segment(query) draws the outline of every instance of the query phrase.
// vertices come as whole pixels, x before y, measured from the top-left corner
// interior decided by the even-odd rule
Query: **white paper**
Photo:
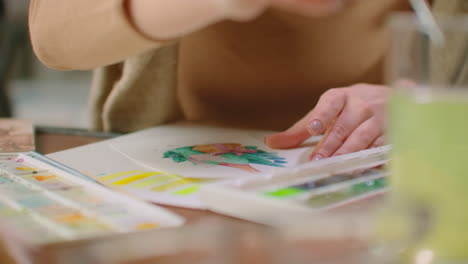
[[[231,129],[207,128],[202,126],[186,125],[167,125],[148,129],[138,132],[108,140],[48,155],[47,156],[96,179],[113,189],[119,190],[144,200],[156,203],[191,208],[206,208],[198,196],[198,191],[182,195],[176,194],[178,191],[197,186],[201,186],[222,180],[215,177],[209,180],[195,184],[176,185],[171,182],[162,182],[143,188],[136,188],[134,185],[146,180],[151,180],[151,177],[139,180],[126,185],[115,185],[116,182],[141,174],[162,171],[155,166],[151,165],[151,158],[148,163],[142,152],[151,152],[153,147],[157,147],[162,142],[168,145],[171,138],[176,138],[181,140],[189,134],[198,141],[208,132],[223,135],[217,140],[239,140],[244,138],[246,144],[258,144],[259,149],[276,152],[289,160],[287,167],[294,166],[307,162],[307,157],[312,150],[310,147],[291,150],[271,150],[263,145],[263,136],[273,132],[267,131],[250,131]],[[242,171],[237,169],[222,167],[223,172],[232,170],[233,177],[242,177]],[[171,186],[167,190],[155,192],[153,188],[162,186]],[[257,177],[265,173],[255,173],[249,174],[245,173],[243,176],[252,177]],[[132,149],[138,155],[133,155],[125,151],[124,148]],[[181,144],[195,144],[191,141],[185,140]],[[105,179],[110,175],[121,175],[110,179]],[[185,166],[192,166],[188,162]],[[311,140],[317,141],[317,138]]]
[[[132,141],[110,143],[113,148],[135,162],[149,168],[160,171],[177,174],[189,178],[222,178],[253,177],[270,173],[279,169],[294,167],[300,164],[308,162],[308,157],[312,150],[311,146],[289,150],[275,150],[268,147],[259,138],[259,134],[251,131],[241,131],[228,129],[205,127],[207,128],[182,128],[175,126],[174,132],[169,135],[153,135],[149,134]]]

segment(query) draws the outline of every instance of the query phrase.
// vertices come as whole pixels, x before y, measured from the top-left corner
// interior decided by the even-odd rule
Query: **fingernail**
[[[309,124],[308,129],[311,135],[316,135],[320,133],[322,131],[323,127],[320,121],[318,120],[313,120],[309,122]]]
[[[318,161],[324,159],[324,156],[320,154],[317,154],[310,160],[314,161]]]

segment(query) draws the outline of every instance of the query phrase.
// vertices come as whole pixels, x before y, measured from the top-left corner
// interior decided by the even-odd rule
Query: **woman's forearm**
[[[225,18],[225,9],[222,4],[223,0],[135,0],[127,0],[125,4],[128,14],[130,20],[139,31],[146,36],[153,39],[170,39],[177,38],[219,21]]]
[[[29,23],[32,45],[37,56],[43,63],[52,68],[64,70],[87,70],[119,62],[129,57],[156,47],[162,43],[147,38],[137,31],[129,22],[123,5],[123,0],[30,0]]]
[[[216,22],[226,19],[244,20],[252,18],[265,9],[266,3],[270,0],[65,0],[31,0],[30,13],[30,26],[31,38],[34,50],[41,61],[50,67],[58,69],[87,70],[119,62],[129,57],[165,44],[164,40],[178,38]]]

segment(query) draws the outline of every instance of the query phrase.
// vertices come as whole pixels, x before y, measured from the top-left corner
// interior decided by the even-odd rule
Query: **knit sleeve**
[[[124,6],[124,0],[30,0],[29,25],[33,48],[36,54],[43,63],[52,68],[64,70],[86,70],[116,63],[130,57],[158,47],[165,43],[148,39],[135,29],[127,17]]]

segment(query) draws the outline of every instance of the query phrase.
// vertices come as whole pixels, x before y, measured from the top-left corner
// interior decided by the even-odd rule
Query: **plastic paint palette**
[[[86,176],[67,168],[40,155],[34,152],[25,154],[0,154],[0,226],[3,232],[32,244],[39,245],[97,237],[117,233],[131,233],[151,229],[178,226],[183,224],[183,219],[157,206],[153,206],[109,190],[95,182]]]
[[[345,155],[310,164],[306,167],[288,171],[279,172],[262,178],[233,180],[207,186],[201,190],[201,197],[211,210],[256,222],[274,225],[289,219],[298,219],[311,214],[344,206],[385,193],[387,189],[387,178],[388,174],[384,167],[387,162],[387,154],[390,149],[388,146]]]
[[[295,201],[313,208],[322,208],[330,206],[335,206],[338,204],[360,196],[375,192],[379,192],[386,187],[385,173],[382,168],[371,168],[364,171],[352,172],[345,172],[327,176],[328,177],[308,181],[308,182],[297,184],[290,186],[285,186],[269,188],[263,191],[263,194],[270,197],[283,200]]]

